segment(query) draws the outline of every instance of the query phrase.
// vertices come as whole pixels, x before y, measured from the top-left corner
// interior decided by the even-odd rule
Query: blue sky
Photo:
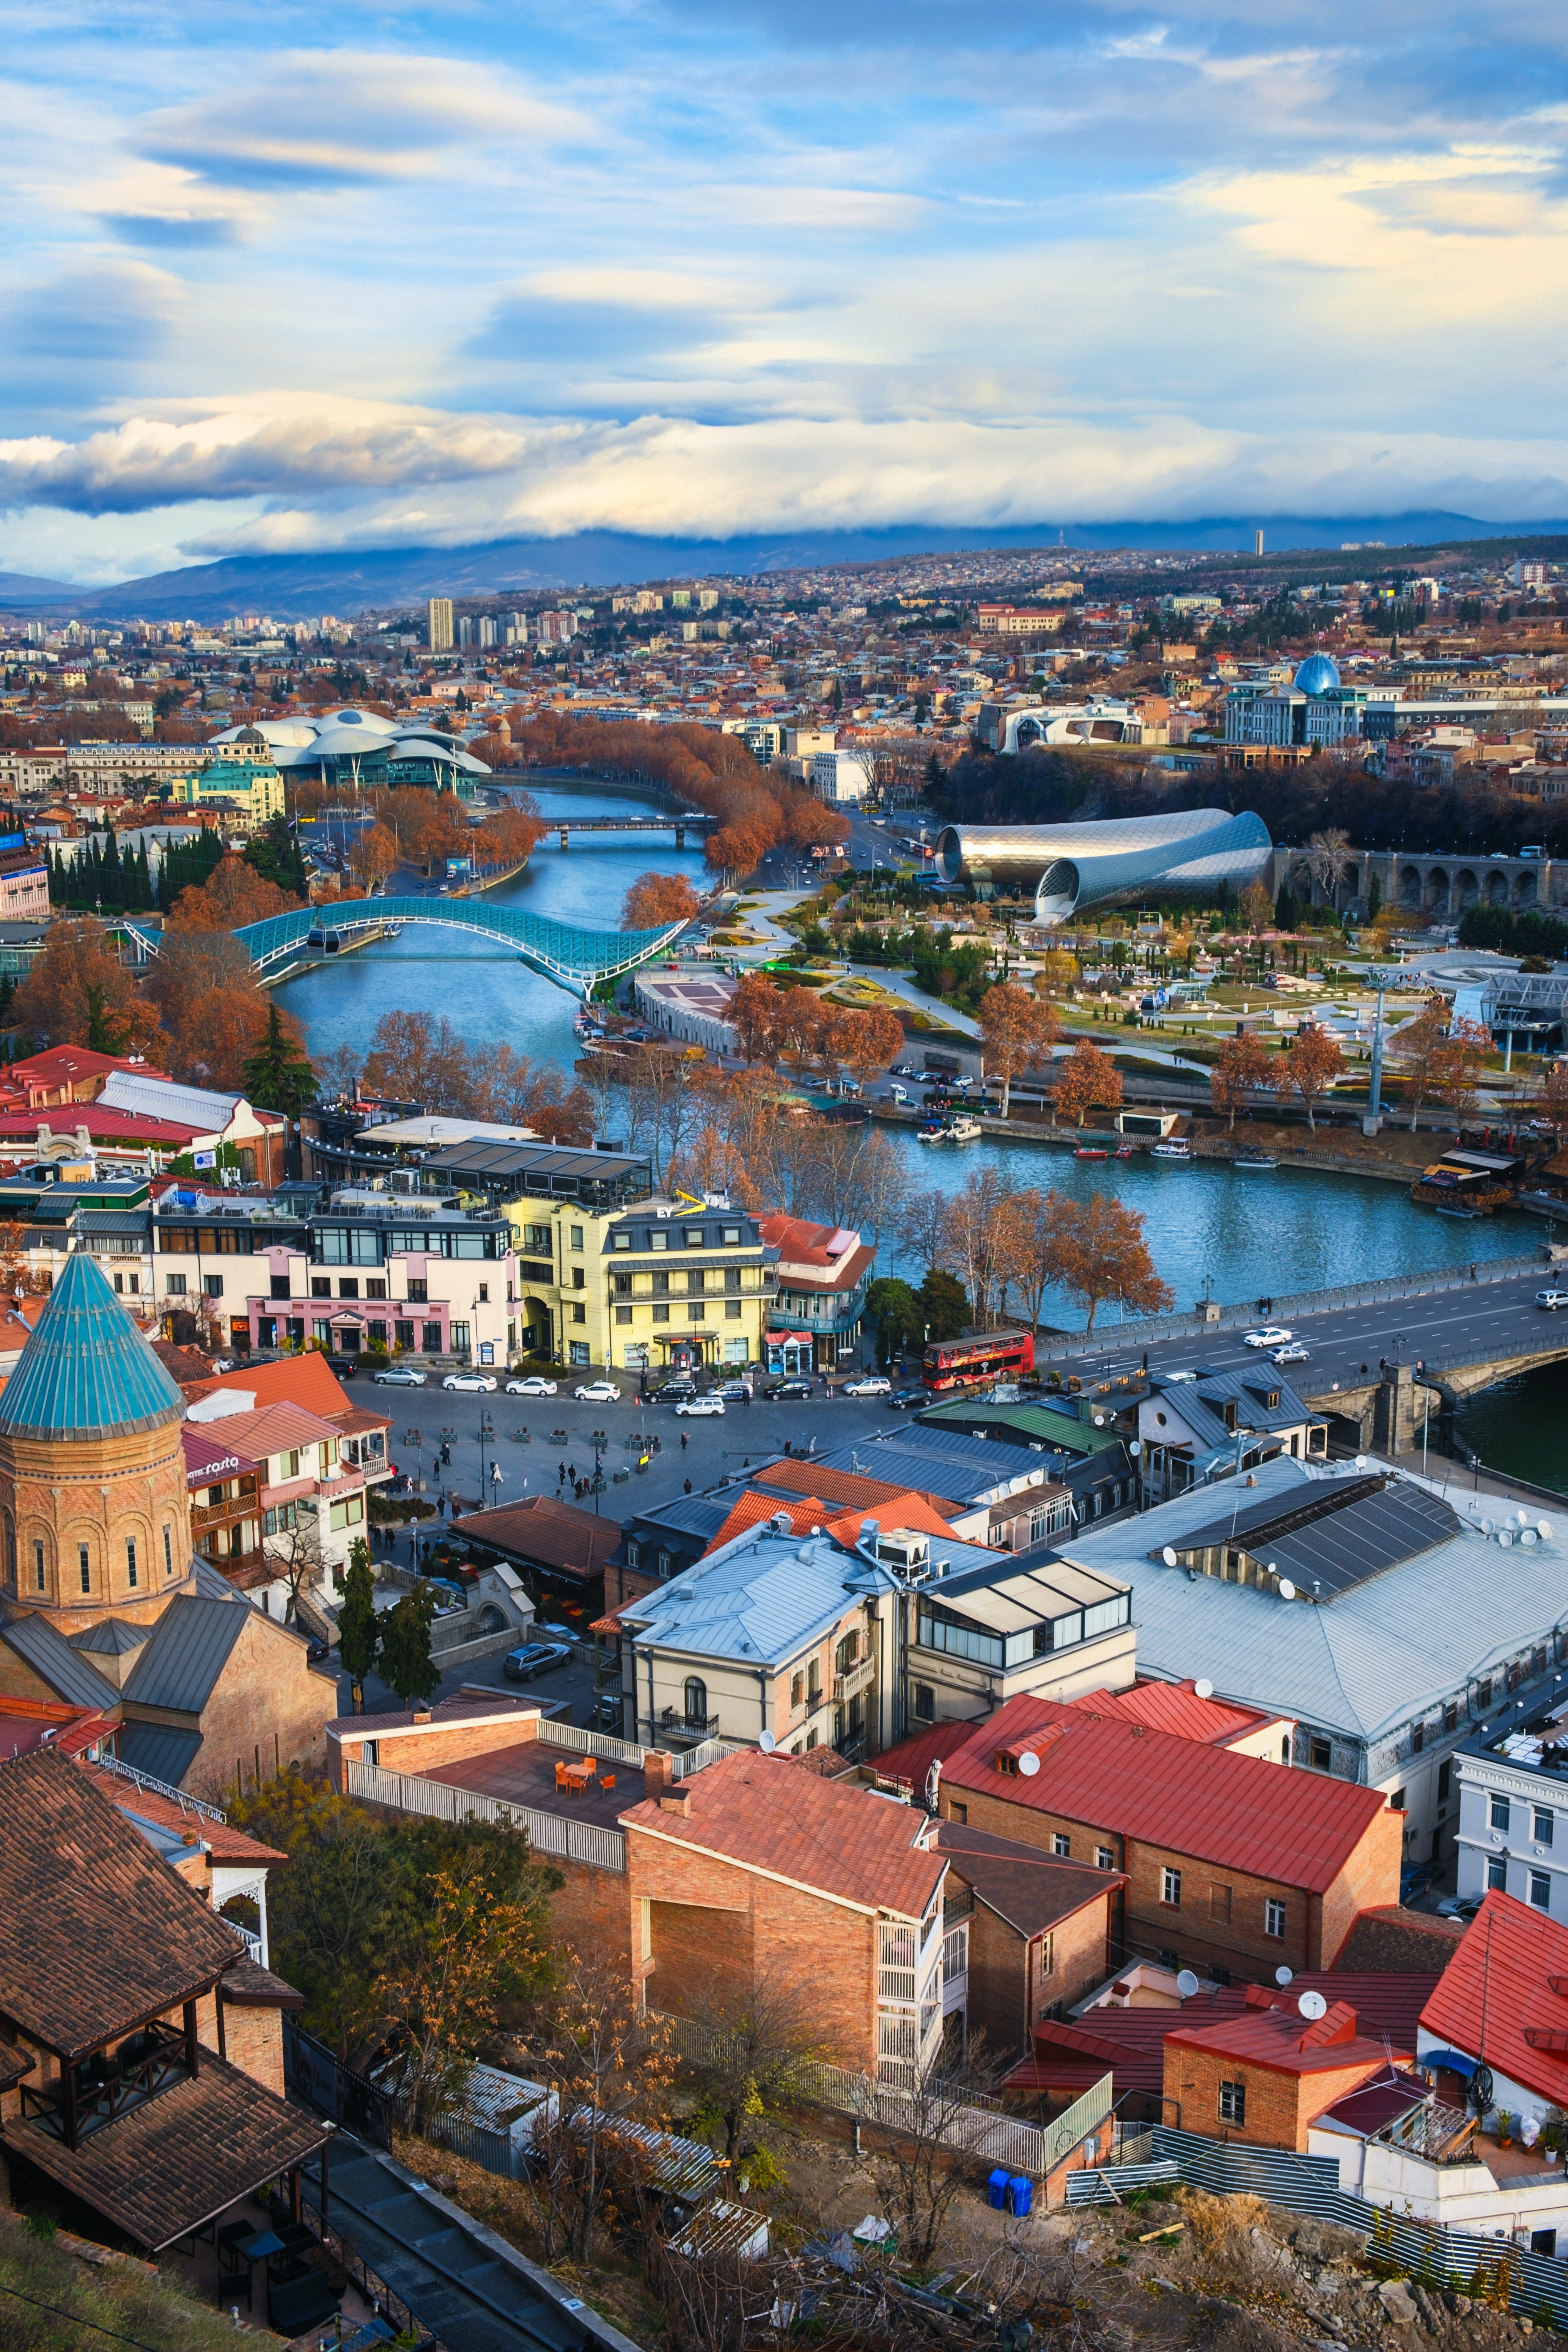
[[[467,542],[600,528],[686,534],[921,522],[951,526],[1441,509],[1514,520],[1568,514],[1568,450],[1562,418],[1568,321],[1568,15],[1541,0],[1383,0],[1129,5],[998,0],[983,9],[907,0],[637,0],[384,6],[18,0],[5,8],[0,150],[7,235],[0,266],[0,566],[97,580],[226,553]]]

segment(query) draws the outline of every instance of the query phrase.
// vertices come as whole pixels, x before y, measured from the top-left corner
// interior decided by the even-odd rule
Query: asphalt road
[[[683,1495],[687,1479],[696,1494],[781,1456],[787,1438],[794,1451],[822,1450],[901,1423],[883,1401],[818,1396],[803,1402],[729,1404],[723,1417],[678,1418],[672,1405],[638,1407],[634,1381],[622,1381],[622,1401],[606,1406],[578,1403],[571,1394],[575,1381],[563,1377],[553,1400],[444,1391],[437,1383],[421,1390],[379,1388],[358,1377],[349,1384],[351,1397],[395,1415],[389,1452],[397,1467],[426,1477],[426,1500],[446,1494],[471,1511],[483,1493],[485,1508],[558,1491],[558,1468],[563,1460],[583,1478],[595,1470],[594,1432],[602,1431],[608,1442],[599,1454],[606,1488],[596,1497],[599,1513],[616,1523],[650,1505]],[[528,1690],[547,1702],[563,1702],[574,1721],[587,1722],[593,1669],[574,1663],[524,1686],[504,1683],[500,1652],[449,1674],[437,1696],[448,1697],[464,1683]],[[659,1439],[660,1449],[641,1474],[633,1467],[642,1449],[630,1440],[644,1428]],[[366,1707],[394,1707],[399,1703],[374,1674],[366,1685]],[[400,1537],[395,1558],[405,1567],[411,1563],[411,1529]],[[444,1469],[435,1458],[445,1435],[452,1460]],[[343,1712],[352,1709],[348,1681],[342,1678]],[[481,1446],[481,1418],[489,1425]],[[420,1521],[422,1532],[441,1522]]]
[[[1559,1346],[1568,1353],[1568,1309],[1555,1315],[1534,1306],[1534,1294],[1560,1277],[1543,1262],[1538,1273],[1500,1281],[1479,1280],[1426,1295],[1305,1316],[1295,1314],[1264,1318],[1284,1324],[1310,1349],[1310,1361],[1281,1367],[1287,1379],[1301,1394],[1314,1397],[1377,1379],[1380,1360],[1422,1365],[1437,1374],[1447,1366]],[[1225,1371],[1268,1361],[1266,1352],[1246,1348],[1241,1331],[1215,1332],[1209,1336],[1152,1341],[1147,1349],[1150,1370],[1163,1372],[1205,1366]],[[1106,1334],[1104,1355],[1087,1357],[1070,1342],[1055,1350],[1047,1341],[1038,1350],[1042,1365],[1059,1364],[1082,1375],[1088,1370],[1116,1372],[1139,1370],[1145,1358],[1135,1327],[1117,1327]]]

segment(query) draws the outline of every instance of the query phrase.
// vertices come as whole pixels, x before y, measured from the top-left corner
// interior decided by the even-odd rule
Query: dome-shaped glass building
[[[1297,689],[1306,694],[1314,696],[1325,694],[1340,688],[1342,684],[1341,673],[1335,662],[1326,654],[1320,652],[1309,656],[1300,665],[1295,674],[1294,684]]]

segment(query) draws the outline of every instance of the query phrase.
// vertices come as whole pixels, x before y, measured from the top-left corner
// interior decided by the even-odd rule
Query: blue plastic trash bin
[[[996,2168],[988,2178],[988,2200],[990,2206],[997,2210],[1005,2210],[1010,2178],[1005,2168]]]
[[[1012,2176],[1006,2182],[1006,2209],[1015,2218],[1024,2218],[1031,2212],[1033,2195],[1032,2182],[1027,2176]]]

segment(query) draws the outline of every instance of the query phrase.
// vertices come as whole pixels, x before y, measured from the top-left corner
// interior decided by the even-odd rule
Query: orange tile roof
[[[916,1843],[927,1819],[918,1808],[892,1804],[866,1791],[798,1769],[789,1758],[747,1750],[716,1762],[680,1784],[691,1801],[689,1816],[665,1811],[656,1800],[634,1804],[617,1818],[628,1832],[657,1835],[865,1910],[886,1910],[916,1919],[923,1916],[947,1868],[944,1857]]]
[[[1501,1891],[1489,1890],[1423,2011],[1421,2025],[1449,2047],[1485,2063],[1489,2068],[1560,2105],[1568,2105],[1568,1927]]]
[[[792,1535],[808,1534],[819,1528],[851,1549],[858,1543],[867,1509],[861,1505],[845,1512],[841,1502],[828,1503],[816,1494],[784,1499],[749,1487],[740,1497],[706,1549],[710,1552],[778,1514],[787,1516]],[[951,1537],[951,1527],[924,1496],[915,1491],[889,1489],[875,1513],[883,1532],[894,1528],[908,1528],[942,1538]]]
[[[1314,1893],[1328,1889],[1386,1801],[1380,1790],[1293,1770],[1278,1764],[1026,1695],[1014,1698],[951,1748],[924,1734],[879,1757],[879,1769],[910,1779],[923,1773],[933,1753],[942,1755],[944,1783],[979,1790],[1020,1807],[1114,1830],[1141,1843]],[[1028,1748],[1038,1756],[1040,1769],[1031,1777],[998,1773],[997,1753]]]
[[[368,1406],[355,1406],[320,1351],[312,1349],[266,1363],[238,1366],[232,1371],[198,1383],[184,1384],[186,1396],[194,1401],[216,1390],[254,1392],[258,1408],[289,1401],[335,1423],[372,1411]],[[378,1415],[382,1425],[391,1428],[392,1415]],[[356,1420],[355,1426],[367,1425]]]
[[[269,1847],[228,1824],[192,1811],[146,1788],[123,1780],[89,1762],[82,1767],[121,1811],[148,1820],[180,1835],[193,1828],[200,1841],[209,1845],[215,1864],[286,1864],[289,1858],[285,1852]]]
[[[1098,1689],[1072,1702],[1086,1712],[1139,1722],[1181,1738],[1223,1746],[1261,1728],[1276,1718],[1258,1710],[1197,1696],[1193,1681],[1177,1683],[1144,1682],[1118,1694]]]
[[[764,1487],[799,1495],[821,1496],[845,1509],[854,1507],[873,1510],[880,1504],[912,1490],[859,1474],[831,1469],[809,1457],[793,1457],[776,1462],[755,1475]],[[942,1517],[947,1530],[952,1519],[963,1514],[963,1505],[918,1489]]]
[[[1290,1994],[1279,1996],[1267,2008],[1254,2007],[1214,2024],[1175,2028],[1164,2035],[1164,2047],[1184,2046],[1258,2064],[1269,2071],[1294,2075],[1345,2071],[1363,2064],[1372,2071],[1390,2063],[1391,2045],[1360,2034],[1357,2011],[1344,2000],[1332,2000],[1322,2016],[1310,2021],[1300,2012],[1293,1987]],[[1393,2054],[1409,2057],[1415,2054],[1408,2049]]]

